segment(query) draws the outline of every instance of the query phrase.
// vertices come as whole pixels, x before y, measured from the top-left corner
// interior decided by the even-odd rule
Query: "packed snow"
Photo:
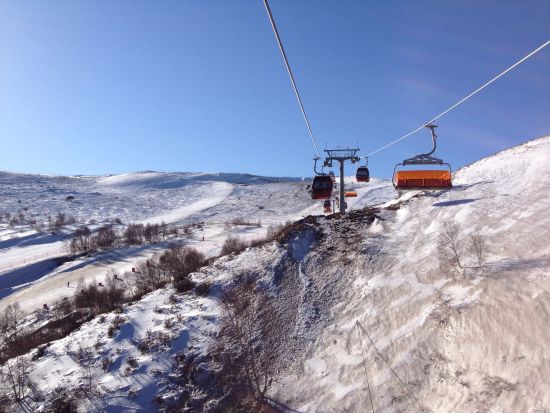
[[[220,312],[219,293],[243,273],[254,274],[274,299],[287,322],[278,333],[286,350],[269,395],[288,411],[308,412],[483,411],[491,412],[550,411],[550,362],[547,356],[550,342],[550,258],[547,166],[550,160],[550,137],[543,137],[486,158],[455,172],[452,191],[414,191],[398,196],[387,181],[374,179],[370,184],[354,184],[350,177],[345,186],[357,188],[358,198],[348,200],[352,214],[322,217],[322,206],[308,197],[306,182],[234,175],[141,173],[104,177],[53,177],[1,174],[2,210],[15,213],[27,205],[27,213],[42,216],[63,210],[81,220],[115,218],[128,222],[205,223],[186,242],[215,257],[226,237],[234,233],[252,239],[265,233],[267,225],[305,218],[284,240],[218,259],[192,276],[216,286],[208,297],[175,294],[171,287],[157,290],[120,312],[97,317],[69,335],[51,344],[33,366],[32,378],[45,395],[60,385],[74,388],[87,374],[81,362],[75,362],[81,348],[96,348],[89,363],[100,392],[96,399],[82,401],[82,412],[158,411],[155,397],[171,397],[178,390],[170,384],[174,357],[181,353],[205,355],[216,341]],[[125,272],[138,261],[168,246],[161,244],[106,253],[48,268],[48,259],[32,263],[34,275],[25,275],[31,264],[23,262],[41,251],[28,248],[46,245],[58,248],[64,234],[42,235],[28,228],[16,231],[5,224],[0,230],[0,284],[5,290],[0,307],[16,301],[28,312],[69,294],[59,287],[82,278],[100,280],[109,269]],[[138,350],[144,340],[168,336],[166,343],[150,353]],[[255,227],[226,227],[227,220],[244,217],[262,224]],[[457,255],[449,255],[449,237],[454,239]],[[43,401],[31,401],[31,410],[40,411]],[[109,337],[106,330],[115,323],[119,329]],[[477,255],[473,246],[476,239],[482,243]]]

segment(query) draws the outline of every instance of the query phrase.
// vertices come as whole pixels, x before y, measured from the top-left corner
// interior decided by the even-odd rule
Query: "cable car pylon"
[[[346,148],[340,149],[325,149],[324,151],[328,155],[325,157],[324,166],[326,167],[333,168],[333,161],[339,162],[340,179],[339,192],[339,212],[343,215],[346,211],[345,193],[344,180],[344,165],[346,161],[350,161],[352,164],[360,161],[360,159],[357,155],[359,148]]]

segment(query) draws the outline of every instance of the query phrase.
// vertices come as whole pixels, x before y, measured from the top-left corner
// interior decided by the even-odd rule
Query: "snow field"
[[[299,411],[316,412],[343,409],[347,411],[371,411],[362,357],[351,364],[342,361],[361,355],[357,334],[352,330],[356,320],[366,327],[379,349],[425,408],[431,411],[542,411],[550,406],[549,380],[545,373],[550,367],[547,357],[549,338],[550,289],[548,285],[550,247],[546,228],[550,228],[547,194],[549,188],[544,179],[550,154],[550,138],[546,137],[506,151],[462,169],[455,174],[455,190],[429,194],[411,192],[386,205],[402,204],[394,214],[384,213],[385,221],[376,221],[365,233],[365,237],[382,236],[384,257],[374,270],[362,263],[363,273],[349,290],[349,299],[338,305],[334,318],[307,349],[304,359],[299,359],[278,387],[277,395],[286,403]],[[362,339],[376,412],[418,410],[406,389],[393,376],[369,343]],[[441,248],[440,233],[449,222],[457,224],[464,244],[475,231],[481,233],[488,246],[487,262],[483,271],[472,269],[472,258],[464,257],[466,268],[457,276],[449,274],[449,268],[442,267],[438,255]],[[323,360],[323,369],[331,378],[330,383],[319,379],[318,371],[308,366],[320,364]],[[302,389],[299,395],[289,389]]]
[[[548,358],[550,299],[550,247],[546,228],[550,228],[545,172],[550,156],[550,136],[529,142],[471,165],[455,173],[455,190],[444,192],[410,192],[393,201],[381,194],[389,189],[359,187],[358,205],[369,204],[374,199],[384,207],[391,206],[396,209],[382,209],[372,224],[359,221],[318,219],[313,225],[321,238],[310,238],[306,230],[285,246],[269,245],[231,257],[223,257],[196,276],[221,286],[232,282],[234,275],[243,272],[254,274],[277,298],[278,307],[286,311],[288,323],[280,337],[288,342],[283,371],[271,393],[278,400],[300,412],[370,411],[367,376],[376,412],[413,411],[496,412],[541,411],[550,410],[550,362]],[[215,298],[181,298],[175,309],[166,303],[171,290],[158,290],[124,310],[125,322],[115,337],[100,336],[99,348],[114,358],[113,370],[95,372],[105,392],[100,405],[85,405],[86,411],[151,411],[151,398],[162,389],[162,377],[171,371],[161,349],[153,355],[140,354],[136,347],[147,331],[162,331],[165,318],[181,315],[185,318],[173,332],[174,346],[166,355],[185,347],[206,351],[216,330],[216,319],[219,309]],[[235,184],[232,193],[221,202],[186,217],[187,222],[206,222],[203,249],[213,251],[229,233],[221,224],[234,217],[250,217],[274,224],[321,208],[303,196],[302,183],[278,183],[256,186]],[[69,336],[52,344],[33,372],[37,380],[55,371],[55,378],[39,381],[46,391],[57,383],[74,384],[82,374],[72,355],[79,344],[93,342],[102,327],[98,317]],[[450,223],[455,224],[464,247],[462,270],[441,259],[441,234]],[[468,248],[470,235],[479,232],[487,245],[487,262],[478,269]],[[377,352],[365,334],[359,335],[355,323],[360,322],[377,347]],[[138,367],[129,371],[125,369],[130,355],[137,357]],[[251,237],[266,229],[241,229],[237,231]],[[109,185],[131,188],[126,177]],[[398,381],[380,356],[378,350],[405,384]],[[380,254],[369,252],[375,239],[379,242]],[[116,315],[105,315],[105,328]]]

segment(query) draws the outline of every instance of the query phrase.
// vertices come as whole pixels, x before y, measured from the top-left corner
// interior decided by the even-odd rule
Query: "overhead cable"
[[[420,411],[423,411],[422,407],[418,399],[414,394],[399,376],[391,366],[387,360],[380,352],[376,346],[374,342],[367,331],[360,322],[356,319],[356,325],[360,327],[363,332],[365,333],[371,344],[377,353],[380,358],[385,362],[391,372],[399,381],[408,394],[413,398],[420,409]]]
[[[550,44],[550,40],[549,40],[543,44],[493,78],[445,110],[430,120],[408,133],[372,152],[365,156],[367,157],[371,156],[403,140],[421,130],[428,124],[429,124],[440,118],[475,95],[479,92],[516,67],[531,57]]]
[[[289,64],[288,59],[286,54],[281,40],[270,8],[267,0],[263,0],[268,16],[276,38],[277,42],[288,72],[293,88],[295,94],[297,99],[306,124],[310,137],[316,152],[317,157],[320,157],[320,152],[315,138],[307,115],[301,98],[297,87],[293,73]]]
[[[372,393],[370,387],[366,362],[366,357],[364,352],[362,339],[361,334],[361,332],[358,324],[356,324],[359,340],[360,345],[363,359],[363,365],[365,372],[366,379],[369,396],[371,407],[372,413],[374,413],[374,406],[372,398]]]

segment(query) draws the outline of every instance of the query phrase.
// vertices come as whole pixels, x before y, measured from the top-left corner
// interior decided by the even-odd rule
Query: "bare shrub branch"
[[[225,241],[222,247],[221,255],[227,255],[233,253],[237,253],[241,252],[248,247],[248,243],[241,238],[237,237],[229,236]]]
[[[443,254],[443,258],[449,263],[459,269],[464,269],[462,259],[464,247],[463,246],[463,240],[460,234],[460,227],[455,223],[448,223],[444,225],[440,238]]]
[[[478,268],[482,268],[486,262],[487,251],[488,253],[487,246],[485,240],[479,232],[476,232],[470,236],[470,242],[469,249],[471,253],[474,257],[476,264]]]

